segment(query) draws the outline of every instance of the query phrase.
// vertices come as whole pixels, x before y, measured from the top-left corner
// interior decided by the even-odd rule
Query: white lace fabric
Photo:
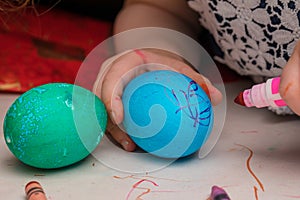
[[[218,61],[225,64],[242,75],[246,75],[264,77],[271,77],[280,76],[282,69],[291,55],[294,47],[300,38],[300,0],[189,0],[188,5],[194,10],[199,13],[199,23],[210,32],[223,53],[223,57],[214,57]],[[292,112],[286,107],[278,110],[270,109],[278,114],[289,114]]]
[[[283,68],[292,52],[297,40],[300,38],[299,16],[300,0],[191,0],[187,2],[191,8],[199,13],[199,20],[202,26],[209,30],[218,45],[222,50],[225,55],[221,58],[216,58],[242,75],[253,75],[270,77],[279,76]]]

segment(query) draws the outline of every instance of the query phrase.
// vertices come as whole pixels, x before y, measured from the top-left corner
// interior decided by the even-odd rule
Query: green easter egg
[[[36,87],[28,91],[19,97],[11,106],[6,114],[4,121],[4,138],[10,150],[19,160],[28,165],[39,168],[49,169],[58,168],[70,165],[79,161],[88,156],[97,146],[100,142],[106,129],[107,115],[104,105],[98,97],[88,90],[75,85],[63,83],[52,83]]]

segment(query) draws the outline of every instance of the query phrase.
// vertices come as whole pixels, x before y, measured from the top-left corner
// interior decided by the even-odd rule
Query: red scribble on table
[[[300,195],[294,196],[296,195],[282,195],[284,196],[295,199],[300,199]]]
[[[149,179],[165,180],[170,181],[179,181],[174,179],[165,178],[150,176],[149,175],[143,176],[129,175],[127,176],[122,177],[118,176],[113,176],[114,178],[119,179],[136,179],[140,181],[135,182],[132,186],[126,197],[126,200],[129,200],[130,196],[131,198],[133,193],[135,190],[143,190],[143,192],[135,198],[137,199],[135,200],[142,200],[142,197],[150,193],[159,192],[159,193],[168,192],[176,192],[172,190],[162,190],[156,191],[158,190],[152,190],[148,187],[141,187],[142,184],[146,182],[150,183],[151,184],[156,187],[160,186],[155,182]]]
[[[248,134],[255,134],[259,132],[256,130],[243,130],[245,131],[241,131],[241,133]]]
[[[264,188],[264,186],[260,180],[255,174],[251,167],[250,162],[253,156],[253,152],[249,147],[239,144],[235,144],[237,145],[247,149],[249,152],[250,153],[248,159],[247,157],[246,165],[249,172],[256,181],[258,184],[260,188],[263,192],[265,191]],[[254,187],[254,193],[256,200],[258,200],[258,189],[255,185]]]
[[[140,187],[141,184],[145,182],[148,182],[155,186],[158,186],[158,184],[151,180],[146,179],[142,179],[140,180],[133,185],[131,189],[128,193],[126,197],[126,200],[129,200],[130,196],[132,195],[133,191],[137,189],[143,190],[145,191],[141,193],[141,194],[136,197],[136,200],[142,200],[142,196],[143,196],[150,193],[151,191],[151,189],[146,187]]]
[[[140,176],[134,175],[130,175],[122,177],[118,176],[114,175],[116,176],[113,176],[113,178],[120,179],[130,179],[128,178],[140,180],[141,179],[148,179],[163,180],[169,181],[180,182],[191,182],[191,180],[182,180],[174,179],[170,178],[158,177],[147,175]]]
[[[139,49],[135,49],[134,51],[142,60],[144,64],[147,62],[147,58],[145,54],[140,50]]]

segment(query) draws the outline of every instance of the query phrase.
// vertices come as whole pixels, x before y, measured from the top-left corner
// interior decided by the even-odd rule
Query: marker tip
[[[235,103],[243,106],[246,106],[244,100],[243,96],[243,92],[239,93],[239,94],[234,100]]]

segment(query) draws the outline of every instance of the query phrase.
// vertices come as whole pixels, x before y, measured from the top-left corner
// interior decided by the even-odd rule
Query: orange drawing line
[[[258,189],[255,185],[254,188],[255,199],[258,200]]]
[[[128,193],[126,199],[127,200],[128,200],[132,193],[135,189],[142,189],[147,190],[141,193],[143,194],[141,194],[135,199],[140,200],[142,199],[141,197],[151,192],[150,188],[139,187],[139,185],[143,183],[144,182],[149,182],[153,184],[154,186],[158,186],[158,184],[153,181],[147,179],[143,179],[139,181],[134,184],[131,189]]]
[[[292,85],[294,83],[291,82],[287,84],[289,85],[286,86],[286,88],[284,88],[283,97],[286,96],[286,95],[288,91]]]
[[[262,191],[264,191],[264,187],[262,183],[259,179],[255,174],[251,168],[250,163],[251,159],[253,156],[253,152],[250,148],[240,144],[236,144],[236,145],[246,148],[250,153],[250,154],[247,160],[247,168],[249,172],[257,182],[259,185]]]
[[[143,192],[141,193],[143,194],[138,195],[136,199],[138,200],[142,200],[142,196],[143,196],[151,192],[152,191],[148,188],[138,187],[135,188],[141,189],[145,189],[147,191]]]
[[[121,179],[134,178],[133,176],[135,175],[131,175],[123,177],[118,176],[114,175],[116,176],[112,176],[117,179]]]

